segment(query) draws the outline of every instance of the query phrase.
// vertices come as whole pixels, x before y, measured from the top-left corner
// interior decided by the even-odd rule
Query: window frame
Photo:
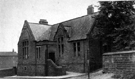
[[[24,65],[24,70],[27,71],[27,67],[25,66]]]
[[[59,54],[60,57],[63,53],[64,55],[64,37],[63,36],[59,36],[57,39],[58,48]]]
[[[76,43],[73,43],[73,48],[74,56],[76,56]]]
[[[81,48],[81,42],[79,41],[75,42],[73,42],[73,47],[74,57],[76,57],[80,56]]]
[[[41,46],[36,46],[36,58],[39,59],[41,58]]]
[[[23,59],[28,59],[29,49],[29,42],[26,38],[26,40],[23,40],[22,43],[23,57]]]
[[[80,42],[77,42],[77,51],[80,52]]]

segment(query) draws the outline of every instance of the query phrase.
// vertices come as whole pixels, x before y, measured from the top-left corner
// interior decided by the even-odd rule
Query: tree
[[[114,46],[112,47],[116,49],[117,50],[129,50],[134,49],[135,44],[134,40],[135,42],[135,33],[134,35],[135,29],[135,16],[134,16],[135,14],[134,1],[101,1],[103,2],[98,2],[100,3],[99,12],[96,16],[95,18],[96,22],[95,20],[95,26],[93,34],[94,37],[98,38],[102,38],[103,42],[104,42],[103,45],[107,44],[108,46],[110,42],[111,41],[113,45]]]

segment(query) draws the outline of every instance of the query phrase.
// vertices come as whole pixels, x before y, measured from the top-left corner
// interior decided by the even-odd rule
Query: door
[[[55,64],[55,53],[54,52],[50,52],[49,55],[49,59],[51,59]]]

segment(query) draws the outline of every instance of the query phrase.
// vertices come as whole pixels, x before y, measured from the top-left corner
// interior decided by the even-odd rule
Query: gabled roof
[[[65,28],[67,31],[70,37],[70,41],[84,39],[86,39],[87,35],[92,27],[93,24],[95,19],[92,17],[96,14],[92,15],[88,15],[80,17],[73,19],[67,21],[61,22],[65,27]],[[57,28],[60,23],[53,25],[53,27]],[[56,33],[56,30],[55,31]]]
[[[49,25],[45,25],[36,23],[32,23],[28,22],[31,30],[35,39],[35,41],[38,41],[49,40],[51,32],[51,26]]]
[[[0,56],[17,56],[17,53],[15,52],[0,52]]]
[[[93,17],[95,14],[91,15],[87,15],[73,19],[59,23],[55,24],[51,26],[49,25],[45,25],[37,23],[32,23],[28,22],[29,25],[35,39],[35,41],[39,41],[48,40],[53,41],[55,35],[58,28],[59,24],[63,24],[64,26],[64,27],[69,35],[70,39],[69,41],[84,39],[88,38],[87,37],[87,35],[92,27],[93,24],[95,19]]]
[[[54,26],[53,24],[51,28],[50,41],[53,41],[55,35],[58,27],[60,25],[58,24],[54,24]]]

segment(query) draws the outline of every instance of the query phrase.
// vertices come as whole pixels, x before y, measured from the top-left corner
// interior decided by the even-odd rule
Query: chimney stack
[[[93,5],[89,5],[91,6],[88,6],[87,11],[87,15],[93,14],[94,13],[94,9]]]
[[[12,51],[13,52],[15,52],[13,48]]]
[[[39,24],[48,25],[48,21],[45,19],[40,19]]]

